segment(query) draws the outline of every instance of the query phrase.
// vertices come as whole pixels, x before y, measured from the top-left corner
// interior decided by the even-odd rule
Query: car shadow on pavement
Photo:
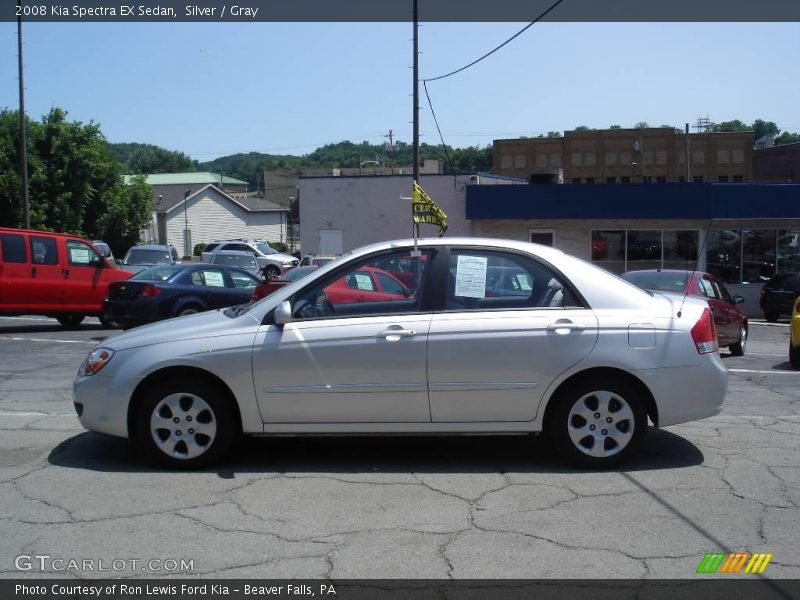
[[[483,473],[562,473],[582,470],[566,463],[550,446],[546,438],[529,436],[418,436],[338,437],[311,437],[245,438],[240,441],[229,459],[215,468],[204,469],[200,472],[215,473],[222,478],[235,478],[237,473]],[[51,465],[105,472],[162,472],[166,470],[144,462],[137,448],[126,440],[89,432],[85,432],[64,441],[51,451],[48,459]],[[630,472],[687,467],[702,464],[704,460],[702,452],[691,442],[671,432],[651,427],[638,453],[613,471]]]

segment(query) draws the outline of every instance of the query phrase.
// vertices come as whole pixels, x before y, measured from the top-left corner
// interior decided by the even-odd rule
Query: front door
[[[76,239],[66,239],[67,260],[64,269],[64,305],[71,310],[81,310],[99,312],[107,292],[107,282],[104,276],[104,271],[107,267],[105,262],[99,254],[87,243]]]
[[[267,324],[261,327],[256,338],[253,353],[253,373],[259,407],[264,421],[270,423],[314,422],[323,423],[373,423],[430,422],[426,370],[426,346],[432,313],[423,310],[426,258],[424,260],[417,259],[420,270],[416,285],[405,289],[398,299],[363,300],[329,293],[338,284],[366,272],[382,272],[373,259],[349,265],[311,283],[290,299],[294,321],[282,326]]]

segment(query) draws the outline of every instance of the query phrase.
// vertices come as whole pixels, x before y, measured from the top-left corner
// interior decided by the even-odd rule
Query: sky
[[[23,31],[27,115],[37,120],[54,106],[68,110],[70,120],[98,122],[108,141],[149,143],[184,152],[200,162],[238,152],[304,155],[322,145],[342,141],[382,143],[391,128],[395,141],[412,142],[412,25],[406,23],[25,23]],[[432,105],[447,144],[457,147],[486,146],[494,139],[536,135],[583,125],[599,128],[647,121],[651,126],[692,124],[701,116],[719,122],[738,118],[748,123],[758,118],[775,121],[781,129],[800,133],[800,79],[796,75],[800,46],[800,23],[537,23],[508,45],[475,66],[449,78],[429,83]],[[420,29],[420,77],[431,78],[453,71],[478,58],[521,29],[525,23],[423,23]],[[17,23],[0,23],[0,108],[18,108]],[[441,143],[421,85],[421,142]]]

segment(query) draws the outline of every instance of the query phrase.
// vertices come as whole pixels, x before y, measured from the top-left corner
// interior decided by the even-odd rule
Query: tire
[[[643,400],[633,386],[623,381],[616,381],[608,377],[579,380],[562,388],[552,400],[555,404],[549,414],[546,431],[556,448],[568,461],[581,467],[596,468],[606,468],[624,461],[635,451],[647,430],[647,417]]]
[[[790,340],[789,349],[789,360],[792,367],[796,369],[800,369],[800,347],[794,347]]]
[[[189,307],[182,309],[178,314],[178,316],[184,316],[198,313],[200,311],[198,308],[194,307]]]
[[[120,328],[120,324],[115,321],[106,319],[100,315],[98,318],[102,327],[106,329],[116,329]]]
[[[57,321],[64,327],[68,329],[74,329],[78,327],[82,322],[86,316],[79,314],[65,314],[56,316]]]
[[[740,337],[738,342],[733,344],[729,346],[729,350],[733,356],[743,356],[745,353],[748,334],[748,330],[747,326],[743,324],[740,329]]]
[[[280,276],[281,272],[277,267],[273,266],[268,266],[263,269],[264,277],[269,281],[273,280]]]
[[[155,385],[147,391],[144,401],[139,404],[136,420],[135,442],[150,461],[173,469],[195,469],[214,463],[227,455],[239,431],[229,395],[217,384],[201,378],[177,377]]]
[[[778,312],[770,311],[765,311],[764,313],[766,321],[769,322],[773,323],[778,321],[779,317],[779,313]]]

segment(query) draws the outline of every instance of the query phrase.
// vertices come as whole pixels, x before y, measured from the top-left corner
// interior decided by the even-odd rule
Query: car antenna
[[[687,299],[690,289],[690,285],[694,274],[697,270],[697,265],[704,250],[707,243],[713,222],[713,218],[709,223],[703,242],[697,254],[697,258],[695,262],[695,266],[690,273],[687,279],[686,288],[680,307],[676,314],[677,319],[682,317],[682,310],[686,299]]]

